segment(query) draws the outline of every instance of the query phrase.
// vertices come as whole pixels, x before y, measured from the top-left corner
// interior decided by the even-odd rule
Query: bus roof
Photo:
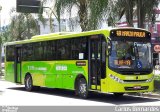
[[[68,38],[74,38],[82,36],[86,36],[98,34],[103,34],[107,36],[111,30],[126,29],[134,29],[136,28],[130,27],[125,27],[121,28],[111,28],[96,30],[81,32],[59,32],[47,34],[42,35],[38,35],[34,36],[30,39],[23,40],[19,41],[8,42],[4,44],[5,46],[10,45],[22,44],[36,42],[50,40],[54,40]],[[137,28],[135,29],[145,30],[146,31],[145,29]]]

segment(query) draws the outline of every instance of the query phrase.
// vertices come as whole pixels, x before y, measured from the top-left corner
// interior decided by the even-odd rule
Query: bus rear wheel
[[[78,94],[81,98],[85,98],[84,99],[88,97],[88,88],[86,80],[84,78],[80,78],[78,81],[78,85],[77,90]]]
[[[33,83],[31,75],[27,75],[25,78],[25,89],[28,91],[32,91],[33,89]]]

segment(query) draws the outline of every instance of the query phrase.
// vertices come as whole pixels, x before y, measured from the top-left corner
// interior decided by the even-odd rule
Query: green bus
[[[20,84],[24,84],[27,91],[31,91],[36,88],[42,87],[55,88],[74,90],[76,94],[82,98],[87,98],[88,94],[92,91],[97,92],[108,93],[112,93],[117,96],[121,96],[125,93],[140,92],[146,92],[153,91],[153,79],[154,77],[152,72],[151,49],[151,33],[143,29],[129,28],[114,28],[110,29],[103,29],[77,33],[67,32],[54,33],[43,35],[34,36],[30,39],[19,41],[5,43],[5,80]]]

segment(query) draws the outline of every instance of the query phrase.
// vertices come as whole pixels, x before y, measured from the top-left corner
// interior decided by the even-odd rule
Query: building
[[[69,31],[68,24],[68,19],[61,19],[60,22],[60,26],[58,20],[55,18],[53,18],[50,22],[50,19],[46,18],[48,19],[45,19],[46,22],[43,26],[42,22],[38,21],[39,29],[39,33],[40,35],[45,34],[56,32],[60,32]]]

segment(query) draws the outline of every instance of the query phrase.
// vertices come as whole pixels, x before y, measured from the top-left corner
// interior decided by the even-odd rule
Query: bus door
[[[98,35],[93,35],[95,36],[91,36],[89,42],[89,85],[91,89],[95,90],[99,90],[101,89],[100,84],[101,76],[103,75],[102,58],[102,38],[99,38],[102,36]]]
[[[14,66],[14,72],[15,82],[17,83],[21,83],[21,55],[22,57],[21,52],[22,49],[21,46],[15,46],[15,50],[14,54],[15,52]]]

